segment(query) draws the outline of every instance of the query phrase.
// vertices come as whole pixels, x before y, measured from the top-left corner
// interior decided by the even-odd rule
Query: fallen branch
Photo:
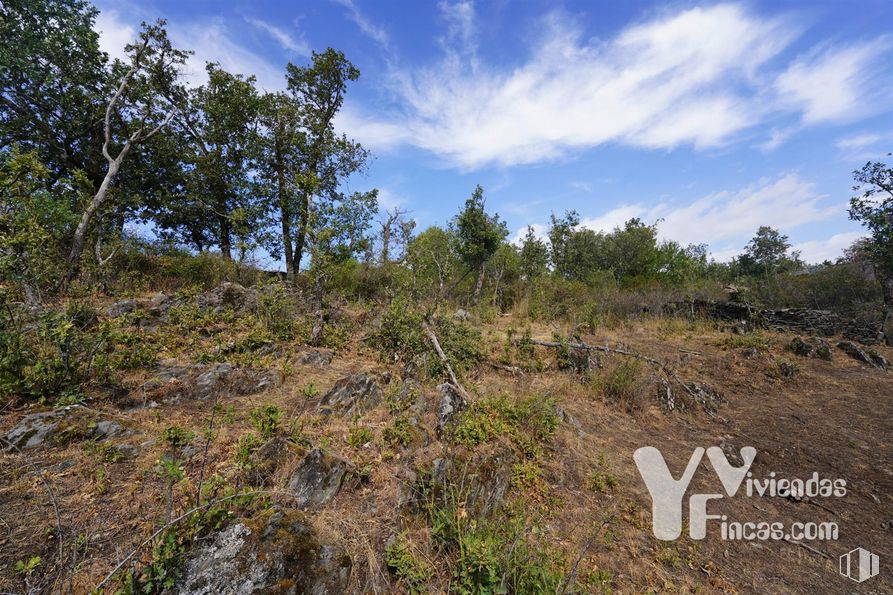
[[[433,346],[438,356],[446,368],[453,386],[466,402],[470,402],[469,395],[459,381],[448,361],[447,357],[443,351],[428,319],[422,320],[422,327]]]
[[[783,540],[791,544],[800,546],[809,551],[826,559],[830,560],[832,559],[829,555],[806,544],[800,541],[797,541],[787,537]]]
[[[553,341],[546,341],[534,339],[524,339],[525,342],[541,346],[553,348],[561,348],[565,347],[569,348],[585,350],[589,352],[593,351],[597,351],[609,354],[616,354],[635,358],[646,362],[661,369],[664,373],[677,383],[693,398],[697,401],[700,397],[690,386],[679,378],[672,369],[665,364],[653,358],[634,352],[619,348],[610,347],[606,345],[590,345],[582,341],[573,343],[572,342],[564,343]],[[521,339],[514,339],[513,341],[516,345],[520,343]]]
[[[523,376],[525,375],[522,369],[516,366],[509,366],[497,362],[489,361],[487,363],[493,368],[509,372],[513,375],[519,375]]]

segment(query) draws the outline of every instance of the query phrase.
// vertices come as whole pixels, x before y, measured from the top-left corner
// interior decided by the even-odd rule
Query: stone
[[[255,290],[246,288],[237,283],[225,282],[216,288],[195,297],[195,304],[201,309],[219,313],[226,309],[230,309],[239,314],[243,314],[256,310],[258,298]]]
[[[106,311],[106,313],[109,318],[117,318],[133,312],[137,307],[137,302],[131,299],[126,299],[113,303]]]
[[[383,396],[383,392],[376,379],[368,374],[354,374],[340,379],[335,384],[321,399],[317,408],[324,413],[330,413],[337,410],[343,411],[346,416],[369,410],[378,404]]]
[[[353,471],[353,464],[346,460],[336,456],[324,453],[318,448],[314,448],[306,454],[289,480],[288,488],[295,496],[296,505],[300,508],[317,507],[326,503],[337,495],[347,474]]]
[[[330,365],[334,355],[331,351],[321,350],[311,350],[300,355],[297,359],[297,364],[319,366],[321,367]]]
[[[342,594],[348,591],[352,564],[349,556],[341,546],[320,543],[319,538],[306,517],[300,512],[274,509],[255,518],[235,523],[218,533],[211,543],[203,542],[188,555],[183,574],[174,591],[184,595],[245,595],[266,593],[328,595]]]
[[[829,344],[823,339],[816,337],[812,337],[805,340],[802,337],[798,336],[793,339],[789,345],[789,349],[795,354],[801,357],[822,359],[828,361],[832,359],[831,349]]]
[[[247,472],[248,481],[251,485],[258,486],[268,485],[276,472],[286,461],[292,453],[288,441],[280,437],[274,437],[252,453],[249,459],[249,468]]]
[[[850,341],[841,341],[837,343],[837,347],[853,358],[870,366],[881,369],[886,369],[887,365],[886,359],[881,356],[876,352],[872,351],[871,353],[865,351]]]
[[[695,401],[699,404],[709,413],[715,413],[718,409],[720,404],[725,403],[725,400],[719,391],[705,384],[696,383],[688,384],[688,388],[692,391]]]
[[[436,386],[441,395],[436,426],[436,432],[441,435],[446,427],[457,414],[468,406],[467,402],[451,383],[444,383]]]
[[[685,409],[685,404],[681,399],[677,399],[668,381],[660,380],[657,384],[657,398],[658,402],[665,411],[670,412],[678,410],[683,412]]]
[[[469,312],[461,308],[456,310],[452,317],[454,321],[466,322],[471,320],[472,316]]]
[[[195,378],[196,396],[199,399],[208,397],[217,389],[219,384],[225,380],[233,370],[233,366],[226,363],[216,363],[211,365],[208,369],[201,373]]]
[[[96,420],[88,410],[78,405],[73,405],[59,409],[26,415],[2,438],[3,449],[8,451],[29,449],[49,444],[67,443],[76,440],[103,440],[107,438],[124,434],[126,430],[118,423],[108,420]]]

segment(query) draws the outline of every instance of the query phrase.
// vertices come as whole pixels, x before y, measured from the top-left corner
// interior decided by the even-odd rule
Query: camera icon
[[[839,561],[839,570],[840,574],[858,583],[861,583],[875,576],[879,573],[879,556],[868,551],[860,547],[840,556]]]

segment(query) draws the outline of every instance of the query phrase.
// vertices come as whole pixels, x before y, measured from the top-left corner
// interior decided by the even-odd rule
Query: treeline
[[[887,165],[871,162],[855,174],[858,195],[851,200],[850,216],[866,225],[870,236],[852,247],[838,262],[807,267],[781,232],[761,226],[742,254],[726,264],[708,260],[706,245],[659,240],[657,226],[634,218],[609,233],[582,228],[578,213],[553,214],[545,238],[538,237],[530,227],[522,241],[510,243],[505,222],[487,210],[483,189],[478,186],[448,225],[417,232],[409,214],[399,209],[380,214],[375,190],[347,192],[345,180],[367,168],[370,154],[361,144],[335,131],[333,122],[359,70],[340,52],[331,48],[313,55],[306,65],[287,64],[282,92],[261,92],[252,74],[228,72],[215,63],[206,64],[207,82],[189,89],[181,76],[189,51],[172,46],[163,21],[143,25],[135,41],[124,49],[125,60],[112,59],[100,50],[94,26],[97,10],[84,0],[7,0],[0,5],[0,236],[0,275],[30,302],[67,289],[73,281],[114,269],[127,270],[134,240],[125,233],[128,224],[150,229],[162,240],[141,251],[185,250],[193,254],[216,254],[225,262],[244,263],[260,250],[284,262],[288,281],[307,280],[323,310],[324,294],[334,288],[363,294],[407,292],[419,300],[447,300],[505,308],[538,292],[544,303],[560,303],[559,294],[591,301],[595,292],[611,289],[673,288],[683,293],[734,282],[748,289],[747,298],[765,303],[868,311],[883,301],[887,307],[887,337],[893,337],[893,175]]]

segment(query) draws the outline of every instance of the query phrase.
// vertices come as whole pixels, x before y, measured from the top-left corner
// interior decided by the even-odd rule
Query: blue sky
[[[166,18],[175,44],[196,51],[187,71],[189,84],[200,84],[205,60],[217,61],[230,71],[256,75],[260,88],[282,89],[286,62],[306,63],[312,50],[339,48],[361,69],[361,79],[351,87],[337,127],[370,147],[375,157],[367,174],[348,181],[352,189],[380,188],[382,205],[408,209],[421,227],[448,222],[478,182],[484,186],[488,206],[506,220],[514,238],[529,224],[542,232],[551,214],[575,208],[588,228],[610,229],[634,215],[658,224],[661,236],[685,243],[707,243],[714,257],[724,260],[739,252],[760,224],[781,228],[809,262],[835,257],[861,233],[858,225],[846,219],[854,169],[893,150],[893,2],[878,0],[826,2],[662,3],[593,0],[586,2],[506,1],[325,0],[285,2],[150,1],[137,3],[101,1],[97,24],[103,49],[117,56],[143,20]]]

